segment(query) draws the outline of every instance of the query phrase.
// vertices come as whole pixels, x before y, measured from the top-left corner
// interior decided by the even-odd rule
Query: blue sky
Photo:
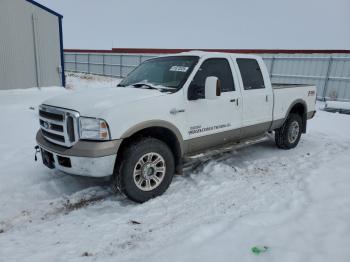
[[[95,0],[37,0],[41,3],[60,13],[64,16],[64,42],[65,48],[100,49],[109,49],[113,47],[138,48],[196,48],[289,49],[350,49],[350,0],[335,0],[331,1],[321,0],[248,0],[241,1],[229,0]]]

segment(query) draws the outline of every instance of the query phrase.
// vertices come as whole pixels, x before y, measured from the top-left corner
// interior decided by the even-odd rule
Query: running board
[[[271,135],[267,133],[263,135],[238,142],[229,144],[206,151],[202,153],[191,155],[185,156],[183,160],[183,170],[184,172],[188,171],[193,170],[211,160],[222,161],[231,157],[231,154],[224,154],[238,149],[248,146],[256,144],[269,140],[271,137]]]

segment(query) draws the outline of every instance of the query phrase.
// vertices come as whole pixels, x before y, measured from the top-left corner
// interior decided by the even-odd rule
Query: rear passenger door
[[[243,87],[242,90],[243,107],[242,118],[242,136],[247,137],[260,134],[267,130],[270,126],[272,120],[273,100],[271,88],[266,88],[266,87],[261,69],[257,60],[252,58],[237,58],[236,60],[240,73]]]

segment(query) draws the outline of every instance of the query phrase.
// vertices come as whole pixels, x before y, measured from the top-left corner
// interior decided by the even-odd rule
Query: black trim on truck
[[[307,119],[311,119],[315,116],[316,112],[317,111],[311,111],[307,113]]]

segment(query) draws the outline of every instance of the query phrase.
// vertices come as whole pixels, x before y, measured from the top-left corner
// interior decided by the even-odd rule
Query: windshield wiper
[[[158,88],[148,83],[144,83],[140,82],[141,83],[137,83],[130,85],[138,88],[140,87],[144,87],[144,86],[150,89],[160,90],[160,88]]]
[[[137,88],[145,86],[149,88],[150,89],[157,89],[157,90],[159,89],[147,83],[136,83],[129,86],[137,87]],[[118,84],[117,87],[126,87],[126,85],[122,84]]]
[[[170,88],[162,86],[155,86],[149,83],[148,83],[141,82],[137,83],[130,85],[133,86],[137,88],[144,87],[144,86],[148,88],[148,89],[152,89],[157,90],[162,92],[165,91],[169,91],[174,89],[172,88]]]

